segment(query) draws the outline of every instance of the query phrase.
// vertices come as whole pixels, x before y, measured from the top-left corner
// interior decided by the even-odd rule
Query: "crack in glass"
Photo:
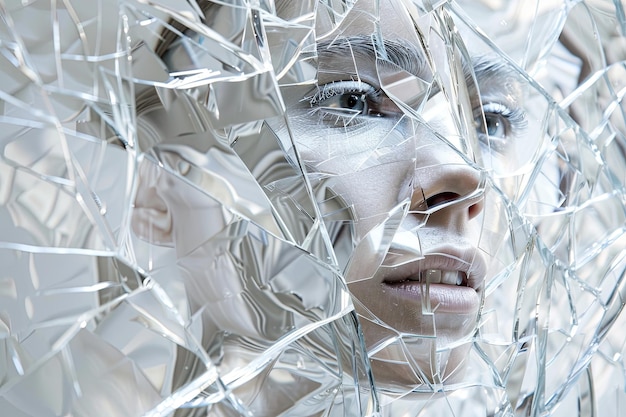
[[[626,263],[626,119],[623,102],[626,91],[626,21],[620,0],[549,1],[309,0],[0,1],[0,359],[0,410],[6,416],[490,416],[617,416],[626,413],[625,333]]]

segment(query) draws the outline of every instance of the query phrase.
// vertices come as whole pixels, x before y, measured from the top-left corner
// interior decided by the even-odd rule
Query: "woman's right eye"
[[[340,94],[325,100],[324,106],[328,108],[338,108],[353,111],[357,114],[364,115],[368,115],[368,107],[367,98],[364,93],[354,92],[350,92],[348,93]]]
[[[344,127],[354,125],[361,121],[361,117],[380,117],[379,107],[382,93],[371,85],[358,81],[339,81],[326,84],[318,88],[315,94],[309,98],[311,108],[318,113],[323,121],[332,125]]]

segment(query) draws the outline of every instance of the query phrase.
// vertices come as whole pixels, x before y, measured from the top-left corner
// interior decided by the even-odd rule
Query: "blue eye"
[[[505,105],[498,103],[487,103],[475,113],[475,125],[479,140],[488,150],[502,154],[506,154],[513,145],[514,139],[525,129],[527,124],[524,111],[519,108],[512,109]]]
[[[500,103],[488,103],[478,110],[474,120],[479,138],[484,139],[505,139],[509,137],[514,136],[517,131],[525,128],[526,124],[525,113],[519,108],[512,109]]]
[[[508,136],[510,128],[509,123],[507,119],[503,114],[495,113],[485,113],[484,116],[485,120],[484,127],[482,123],[479,124],[479,133],[486,134],[492,138],[505,138]]]

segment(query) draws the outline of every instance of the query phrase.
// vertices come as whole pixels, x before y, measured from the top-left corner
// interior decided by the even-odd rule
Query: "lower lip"
[[[423,304],[424,296],[424,292],[428,291],[430,302],[431,311],[435,312],[456,313],[472,313],[478,311],[480,304],[480,298],[477,292],[473,288],[461,286],[457,286],[442,284],[430,284],[427,290],[427,286],[417,281],[403,281],[396,283],[383,282],[383,288],[394,292],[399,296],[406,299]]]

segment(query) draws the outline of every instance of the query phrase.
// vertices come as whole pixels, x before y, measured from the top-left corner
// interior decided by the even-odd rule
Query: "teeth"
[[[450,285],[457,285],[457,286],[461,285],[463,281],[463,277],[461,272],[455,271],[447,271],[442,275],[444,275],[442,279],[442,283]]]
[[[425,271],[425,282],[434,283],[441,283],[442,281],[442,271],[440,270],[436,270],[430,269]]]
[[[461,286],[463,284],[465,273],[458,271],[445,271],[433,269],[429,269],[407,279],[414,281],[427,282],[433,284],[441,284]]]

